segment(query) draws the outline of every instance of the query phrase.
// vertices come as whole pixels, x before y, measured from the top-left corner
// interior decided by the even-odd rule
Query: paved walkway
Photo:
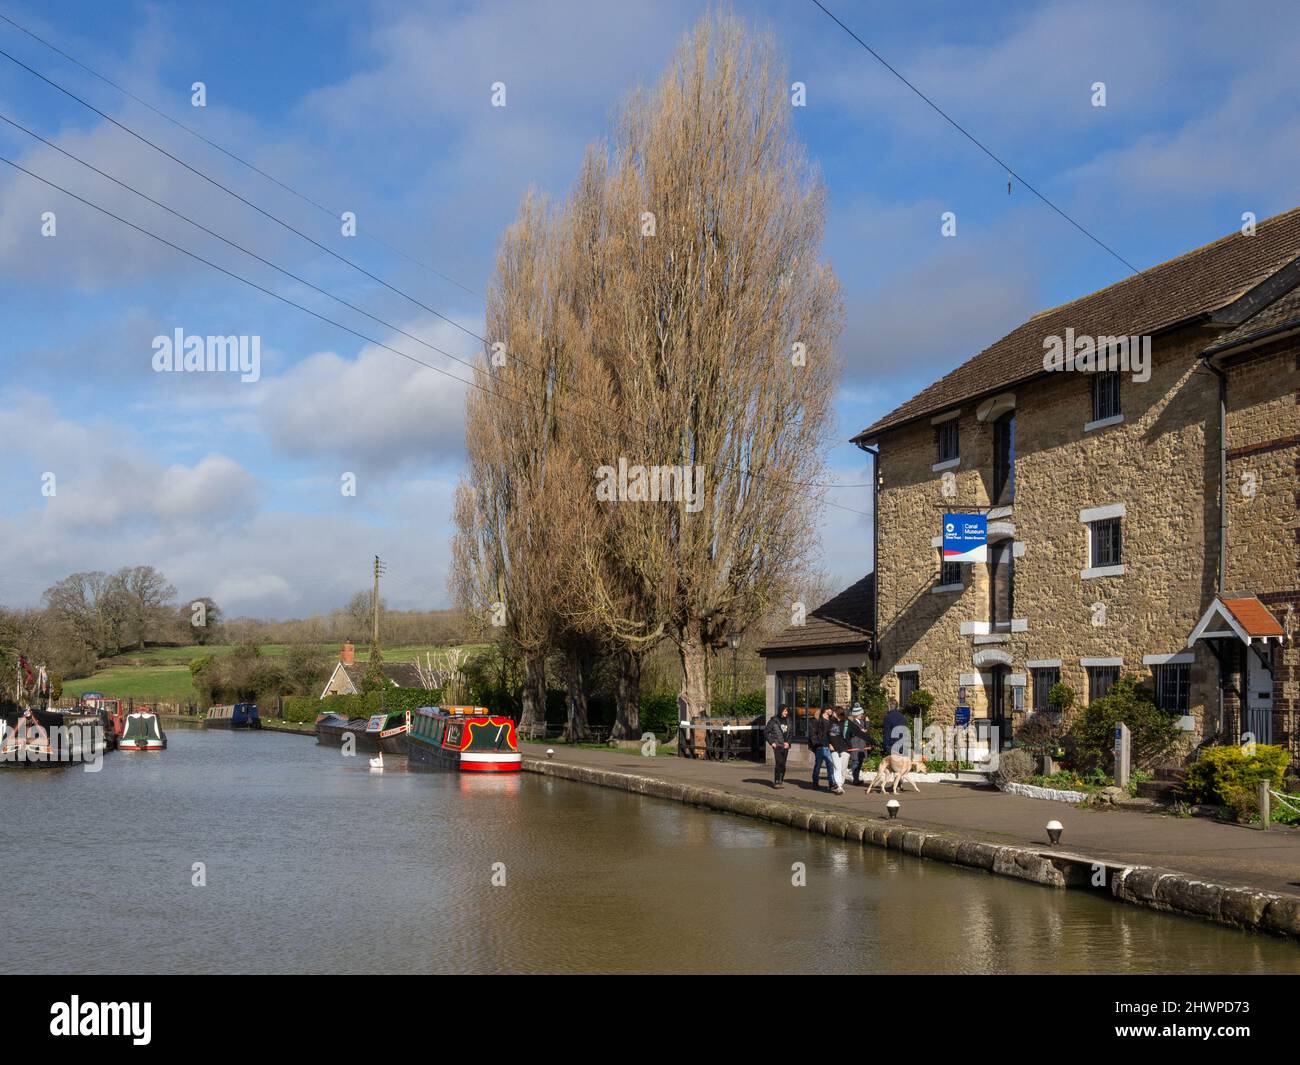
[[[1054,818],[1065,826],[1059,849],[1118,863],[1164,867],[1217,883],[1291,894],[1300,892],[1300,829],[1275,827],[1267,831],[1197,818],[1181,818],[1153,812],[1077,808],[1063,803],[1004,794],[991,788],[955,783],[921,784],[921,792],[900,791],[898,823],[995,843],[1047,848],[1046,823]],[[806,802],[811,808],[886,818],[886,796],[847,784],[843,797],[812,788],[807,770],[791,774],[780,791],[771,788],[771,767],[747,762],[720,763],[667,756],[644,758],[635,751],[583,749],[552,744],[555,760],[788,802]],[[521,743],[525,757],[545,757],[546,744]]]

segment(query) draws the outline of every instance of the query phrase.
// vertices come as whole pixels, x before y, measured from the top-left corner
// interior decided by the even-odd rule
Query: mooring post
[[[1258,802],[1261,819],[1261,829],[1266,831],[1270,828],[1271,816],[1271,796],[1267,780],[1258,782]]]
[[[1129,728],[1125,723],[1121,722],[1116,726],[1114,738],[1114,771],[1115,785],[1122,788],[1127,786],[1130,773],[1130,765],[1131,737]]]

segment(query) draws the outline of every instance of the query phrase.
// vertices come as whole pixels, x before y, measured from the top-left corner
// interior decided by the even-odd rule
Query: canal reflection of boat
[[[213,706],[207,710],[204,721],[205,727],[227,729],[261,729],[261,724],[257,706],[251,703],[238,703],[233,705]]]
[[[411,763],[486,773],[518,773],[521,767],[515,723],[512,718],[492,715],[486,707],[421,707],[413,713],[408,743],[408,752]]]
[[[167,739],[156,714],[144,709],[127,714],[124,731],[118,742],[119,749],[125,751],[161,751],[167,748]]]
[[[404,755],[408,753],[407,737],[411,718],[410,713],[405,711],[394,711],[375,714],[368,717],[356,717],[350,718],[334,713],[326,713],[318,716],[315,723],[318,744],[342,746],[345,735],[352,734],[355,748],[360,750]]]

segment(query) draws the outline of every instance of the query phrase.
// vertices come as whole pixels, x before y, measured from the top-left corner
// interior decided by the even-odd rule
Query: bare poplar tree
[[[769,37],[753,37],[735,19],[724,16],[706,20],[684,41],[668,73],[651,93],[634,95],[620,113],[605,181],[607,212],[619,222],[608,231],[598,354],[627,435],[630,462],[699,468],[704,480],[697,510],[680,503],[609,504],[630,512],[606,541],[615,558],[614,572],[637,585],[633,600],[667,607],[666,630],[678,648],[683,672],[682,695],[692,716],[709,712],[713,652],[785,598],[812,551],[824,468],[823,454],[831,432],[831,401],[838,372],[832,349],[842,319],[838,283],[819,253],[824,221],[824,190],[792,131],[788,83]]]

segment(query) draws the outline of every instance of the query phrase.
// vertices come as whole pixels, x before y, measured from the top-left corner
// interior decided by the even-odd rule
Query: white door
[[[1254,646],[1247,649],[1247,701],[1246,730],[1251,733],[1257,743],[1272,743],[1273,733],[1272,725],[1273,701],[1273,674],[1261,659]],[[1263,654],[1268,664],[1272,664],[1272,646],[1267,644]]]

